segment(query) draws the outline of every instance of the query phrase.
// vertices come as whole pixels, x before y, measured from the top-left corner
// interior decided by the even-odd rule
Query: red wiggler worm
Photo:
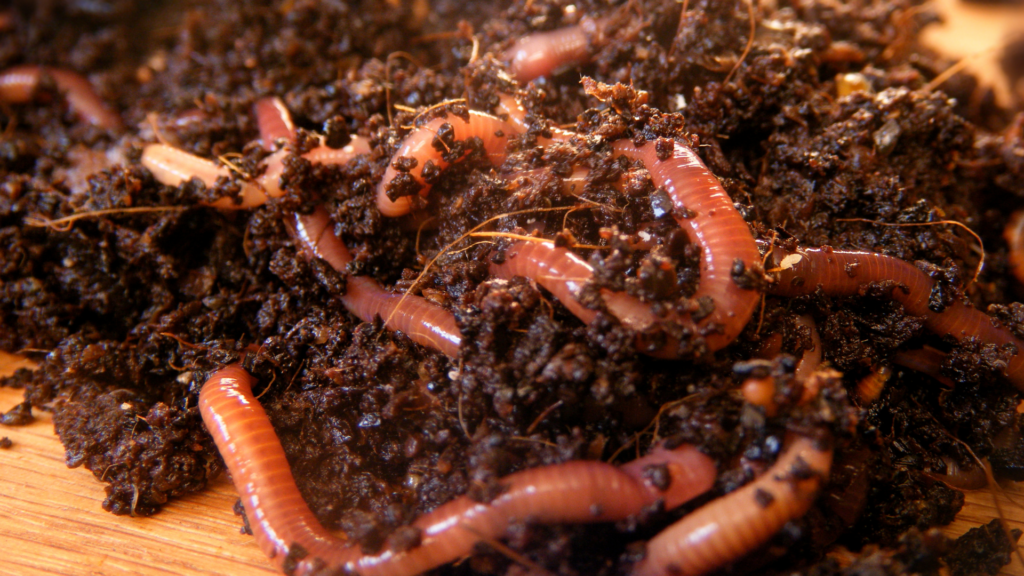
[[[621,468],[595,461],[576,461],[517,472],[501,479],[504,491],[490,502],[477,502],[464,495],[417,519],[411,526],[419,532],[419,544],[403,550],[388,548],[374,555],[364,554],[355,546],[325,530],[314,517],[298,491],[280,443],[263,408],[252,394],[253,377],[235,364],[213,373],[200,392],[199,406],[206,426],[212,435],[239,492],[258,545],[276,565],[301,575],[325,569],[340,569],[366,576],[411,576],[470,554],[477,542],[501,537],[511,523],[526,521],[546,523],[604,522],[626,519],[661,501],[667,507],[676,506],[710,489],[718,472],[713,462],[689,444],[669,450],[660,449]],[[654,466],[666,472],[668,480],[655,486],[648,473]]]
[[[436,118],[415,129],[406,136],[394,154],[377,189],[377,205],[383,216],[396,217],[408,214],[412,209],[413,203],[411,195],[399,196],[392,200],[388,193],[399,182],[417,188],[420,196],[426,196],[432,186],[423,178],[423,170],[429,164],[441,171],[457,158],[444,159],[452,154],[452,148],[458,143],[475,137],[481,140],[483,149],[492,163],[499,164],[504,160],[508,137],[521,132],[516,125],[491,115],[476,111],[468,111],[468,117],[464,118],[449,114],[444,118]]]
[[[701,246],[700,283],[692,299],[713,303],[713,310],[701,320],[693,323],[697,332],[704,336],[708,350],[716,351],[731,343],[747,324],[759,299],[759,291],[740,286],[736,278],[760,261],[760,255],[750,230],[719,181],[707,168],[691,148],[677,142],[671,142],[671,151],[666,150],[658,143],[650,142],[638,147],[628,140],[619,140],[612,144],[616,153],[643,163],[649,172],[656,187],[667,193],[674,206],[673,215],[692,242]]]
[[[986,343],[1015,347],[1016,351],[1007,363],[1004,372],[1008,380],[1020,389],[1024,390],[1024,344],[986,314],[965,304],[962,299],[956,298],[940,312],[929,309],[929,299],[934,283],[926,274],[909,263],[886,255],[861,251],[843,251],[826,248],[808,249],[792,252],[777,247],[772,250],[773,268],[780,268],[783,258],[787,260],[786,268],[776,271],[777,281],[769,287],[770,293],[790,297],[812,294],[819,289],[830,296],[854,296],[870,283],[889,282],[896,284],[889,295],[903,306],[908,314],[924,318],[925,326],[940,337],[948,335],[959,340],[973,336]]]
[[[584,307],[578,301],[576,296],[586,282],[590,281],[593,275],[592,267],[568,249],[556,246],[551,242],[517,241],[508,248],[501,264],[491,263],[489,268],[492,275],[500,278],[509,279],[515,276],[521,276],[532,279],[552,293],[557,298],[576,316],[585,323],[593,321],[597,312]],[[633,297],[621,292],[602,290],[602,297],[607,310],[626,326],[638,332],[649,328],[656,320],[649,306]]]
[[[28,103],[35,97],[41,80],[45,77],[51,78],[66,99],[71,110],[88,122],[96,126],[111,130],[117,130],[123,125],[119,115],[112,111],[96,93],[89,81],[76,72],[59,68],[30,65],[23,65],[10,68],[0,72],[0,101],[11,103]]]
[[[415,295],[405,295],[388,292],[374,279],[362,276],[349,276],[346,293],[341,298],[347,309],[363,321],[372,322],[376,316],[381,316],[386,328],[403,332],[415,342],[440,351],[450,357],[457,356],[462,337],[452,313],[441,307]],[[312,256],[323,259],[336,270],[344,274],[348,263],[352,260],[350,253],[331,228],[329,216],[324,208],[318,208],[311,215],[295,215],[294,235],[304,250]]]
[[[819,441],[803,436],[793,436],[774,465],[751,483],[696,510],[648,541],[645,558],[634,566],[632,576],[698,576],[723,567],[764,544],[789,521],[802,517],[811,507],[822,485],[827,481],[832,461],[832,450],[820,445]]]
[[[540,77],[549,75],[558,68],[569,65],[583,63],[589,60],[593,51],[590,37],[597,33],[598,23],[591,18],[584,18],[580,24],[528,35],[520,39],[504,53],[504,60],[508,61],[511,73],[518,82],[525,83]]]

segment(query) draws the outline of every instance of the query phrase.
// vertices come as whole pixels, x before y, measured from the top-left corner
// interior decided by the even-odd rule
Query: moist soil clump
[[[626,461],[658,441],[693,443],[720,464],[714,490],[688,505],[618,525],[510,526],[506,545],[553,574],[626,573],[641,544],[680,516],[751,481],[778,456],[787,432],[827,427],[838,445],[833,477],[815,508],[738,566],[743,569],[818,574],[935,574],[1003,546],[996,528],[952,548],[930,528],[951,522],[964,500],[949,480],[988,458],[998,476],[1024,477],[1019,393],[1000,377],[1006,356],[989,343],[934,338],[878,285],[854,297],[768,298],[734,344],[710,354],[700,335],[661,328],[679,339],[683,360],[656,360],[638,353],[636,335],[602,307],[601,290],[626,291],[661,311],[708,313],[692,297],[700,281],[701,250],[681,233],[665,195],[639,166],[614,158],[606,143],[620,138],[690,143],[722,183],[757,237],[798,246],[872,250],[913,262],[936,281],[931,304],[937,309],[963,298],[1023,334],[1024,319],[1001,234],[1012,208],[1023,206],[1020,119],[1004,132],[993,126],[1010,111],[967,107],[977,83],[963,73],[933,92],[922,88],[951,63],[918,46],[915,33],[934,18],[918,1],[779,4],[755,9],[738,0],[616,2],[529,0],[511,3],[392,0],[385,2],[170,1],[15,2],[0,40],[0,69],[27,63],[73,69],[86,75],[129,128],[110,132],[79,121],[45,79],[36,102],[0,107],[5,133],[0,142],[0,349],[30,355],[39,365],[2,381],[25,391],[26,402],[3,415],[3,424],[25,423],[33,410],[51,410],[70,466],[84,466],[108,487],[103,507],[116,514],[148,515],[172,498],[201,489],[225,467],[198,413],[197,393],[211,371],[236,361],[251,371],[305,499],[323,524],[343,530],[368,553],[394,542],[416,545],[411,520],[464,493],[485,502],[502,492],[501,477],[518,470],[579,459]],[[320,132],[336,147],[358,134],[373,150],[341,166],[318,166],[292,155],[281,180],[286,196],[249,211],[215,210],[201,204],[239,191],[241,178],[163,186],[138,161],[142,145],[159,140],[206,158],[221,158],[240,174],[256,176],[267,153],[259,144],[253,102],[278,95],[295,118],[301,150]],[[500,94],[515,94],[529,112],[530,127],[495,168],[472,140],[463,161],[428,176],[433,192],[402,220],[383,218],[375,204],[376,187],[405,134],[434,117],[494,110]],[[355,258],[346,271],[425,298],[453,312],[464,339],[457,358],[448,358],[374,322],[361,323],[341,305],[347,276],[303,255],[289,233],[290,215],[324,205]],[[578,298],[599,314],[588,326],[529,279],[491,280],[487,266],[508,256],[509,238],[465,236],[488,219],[487,232],[552,237],[595,266],[595,276]],[[577,23],[591,17],[601,29],[589,60],[521,86],[512,81],[501,55],[518,37]],[[820,401],[801,407],[794,365],[815,341],[802,316],[815,322],[825,362],[843,374],[826,379]],[[521,574],[523,568],[498,550],[482,545],[469,561],[435,573]],[[744,402],[736,388],[755,369],[775,377],[781,402],[773,412]],[[939,372],[954,388],[893,362],[898,352],[929,346],[944,352]],[[865,403],[854,394],[860,381],[884,370],[892,373],[878,401]],[[746,289],[761,290],[767,281],[762,269],[746,269],[733,276]],[[590,170],[583,188],[566,195],[561,182],[578,166]],[[579,133],[575,142],[537,145],[557,125]],[[981,274],[976,238],[943,221],[958,221],[977,233],[986,248]],[[392,195],[416,194],[415,187],[395,185]]]

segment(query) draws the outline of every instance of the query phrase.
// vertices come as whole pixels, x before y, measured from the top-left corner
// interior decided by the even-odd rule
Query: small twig
[[[525,433],[528,437],[544,419],[563,404],[563,400],[559,400],[547,408],[540,414],[536,418],[525,431]]]
[[[69,231],[74,222],[81,219],[94,217],[123,215],[156,212],[184,211],[188,207],[180,206],[161,206],[157,207],[143,207],[108,209],[84,212],[52,220],[42,216],[29,216],[24,219],[25,225],[35,227],[48,227],[56,231],[65,232]]]
[[[752,47],[756,33],[756,22],[753,4],[753,0],[746,0],[748,8],[748,16],[750,23],[750,34],[745,47],[740,57],[732,69],[726,77],[723,84],[727,84],[748,55]]]
[[[975,60],[993,53],[1002,46],[994,46],[987,49],[965,56],[931,80],[931,81],[919,90],[926,94],[935,90],[953,76],[967,67]]]
[[[963,288],[965,291],[971,283],[976,282],[983,268],[985,260],[985,251],[983,242],[980,236],[964,224],[960,222],[949,220],[941,220],[932,222],[916,223],[892,223],[860,218],[842,218],[834,220],[838,222],[862,222],[892,227],[915,227],[941,225],[951,225],[960,227],[973,237],[979,246],[980,252],[980,258],[974,274],[970,281],[967,282]]]
[[[529,573],[542,576],[555,576],[554,574],[536,563],[494,539],[489,537],[466,523],[460,523],[460,527],[476,536],[482,542],[486,544],[515,562],[520,564],[529,570]]]

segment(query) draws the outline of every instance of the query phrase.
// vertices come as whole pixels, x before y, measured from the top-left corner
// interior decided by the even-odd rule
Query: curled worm
[[[149,169],[157,180],[166,185],[177,186],[196,177],[208,187],[213,187],[219,178],[230,178],[232,174],[230,170],[211,161],[166,144],[150,144],[145,146],[140,160],[143,166]],[[280,185],[280,178],[285,169],[284,161],[289,153],[285,148],[271,154],[264,162],[266,169],[260,177],[242,183],[238,203],[235,198],[224,197],[212,202],[208,206],[225,209],[247,209],[262,205],[269,199],[284,195]],[[335,149],[320,145],[301,156],[312,162],[323,164],[344,164],[359,154],[367,153],[370,149],[368,141],[364,138],[356,136],[346,147]],[[273,141],[265,137],[264,141]]]
[[[659,144],[649,142],[639,147],[627,140],[619,140],[612,145],[616,153],[643,163],[649,172],[656,187],[665,191],[673,203],[675,218],[690,240],[701,247],[700,283],[693,297],[698,302],[710,302],[714,307],[707,316],[691,323],[694,330],[704,337],[708,350],[715,351],[726,346],[736,338],[748,322],[759,299],[759,292],[742,286],[737,281],[738,277],[760,261],[760,253],[748,226],[717,178],[711,173],[692,149],[678,142],[672,142],[671,152],[659,154]]]
[[[451,357],[457,357],[462,338],[453,314],[419,296],[389,293],[373,279],[361,275],[348,278],[346,294],[340,298],[348,310],[363,321],[373,322],[376,316],[380,316],[389,330],[402,331],[414,341],[437,350]],[[324,208],[319,208],[310,215],[295,215],[294,231],[296,239],[309,255],[323,259],[339,272],[345,273],[347,264],[352,260],[350,253],[331,228],[329,216]]]
[[[908,314],[924,318],[925,326],[935,334],[960,339],[975,337],[984,342],[1001,346],[1012,345],[1017,350],[1007,363],[1004,372],[1008,380],[1020,389],[1024,390],[1024,344],[986,314],[965,304],[960,298],[956,299],[939,312],[929,309],[929,299],[934,283],[926,274],[907,262],[885,255],[861,251],[841,251],[828,248],[808,249],[792,253],[777,247],[772,250],[773,268],[782,268],[783,259],[787,261],[786,267],[777,271],[777,280],[769,289],[773,294],[791,297],[812,294],[820,288],[825,294],[835,296],[854,296],[870,283],[891,282],[897,286],[891,291],[891,297],[902,304]]]
[[[235,364],[213,373],[200,392],[199,408],[237,487],[259,547],[280,567],[287,566],[295,574],[309,574],[323,569],[343,570],[363,576],[411,576],[470,554],[477,542],[501,537],[513,522],[569,523],[615,521],[634,516],[658,502],[674,507],[710,489],[717,472],[713,462],[691,446],[683,445],[672,450],[660,449],[621,468],[600,462],[576,461],[518,472],[501,479],[504,491],[490,502],[477,502],[464,495],[417,519],[411,526],[420,534],[417,546],[401,550],[388,548],[374,555],[362,554],[358,548],[323,529],[299,494],[282,448],[266,414],[252,393],[252,376]],[[650,481],[652,468],[663,471],[658,482]]]
[[[490,264],[490,273],[500,278],[509,279],[517,275],[532,279],[552,293],[576,316],[585,323],[590,323],[596,317],[596,312],[581,305],[576,297],[584,284],[592,279],[593,273],[592,267],[568,249],[556,246],[550,242],[516,241],[506,252],[502,264]],[[626,326],[636,331],[644,331],[656,321],[649,306],[622,292],[602,290],[603,300],[610,313],[615,316]]]
[[[418,193],[425,198],[431,186],[424,177],[423,170],[429,165],[431,170],[441,170],[462,156],[461,143],[471,138],[479,138],[485,152],[493,164],[500,164],[504,159],[508,137],[522,132],[516,124],[479,111],[469,111],[466,119],[450,114],[444,118],[436,118],[415,129],[406,136],[395,153],[377,189],[377,205],[383,216],[396,217],[410,213],[413,205],[412,194]]]
[[[96,93],[89,81],[77,73],[65,69],[32,65],[25,65],[10,68],[0,72],[0,101],[11,103],[29,103],[35,96],[41,80],[45,77],[51,78],[66,99],[71,110],[89,123],[99,127],[112,130],[118,129],[123,125],[119,115],[112,111]]]
[[[804,515],[811,507],[822,485],[827,481],[832,461],[832,450],[819,445],[818,440],[796,435],[789,440],[787,447],[774,465],[751,483],[697,510],[657,535],[647,543],[645,558],[633,567],[633,576],[697,576],[716,570],[752,551],[765,543],[788,522]]]

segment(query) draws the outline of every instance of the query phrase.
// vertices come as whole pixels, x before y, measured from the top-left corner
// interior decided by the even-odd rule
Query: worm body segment
[[[751,483],[699,509],[657,535],[647,543],[646,557],[633,568],[632,576],[699,576],[723,567],[764,544],[788,522],[804,515],[813,503],[821,486],[827,481],[832,461],[832,451],[818,446],[816,441],[805,437],[795,437],[772,467]]]
[[[451,357],[457,356],[461,340],[461,334],[452,313],[416,295],[405,296],[388,292],[372,278],[356,276],[348,279],[347,290],[342,300],[347,309],[363,321],[372,322],[376,316],[380,316],[388,329],[402,331],[417,343],[438,350]],[[340,273],[345,273],[347,264],[352,260],[350,253],[331,228],[329,216],[324,208],[319,208],[313,214],[295,216],[295,234],[302,246],[308,253],[325,261]]]
[[[528,35],[517,40],[515,44],[505,52],[504,59],[509,62],[510,71],[516,80],[522,83],[528,82],[542,76],[546,76],[561,67],[587,62],[591,57],[592,49],[589,35],[594,33],[597,25],[592,19],[586,19],[580,24]]]
[[[423,179],[423,168],[429,162],[439,169],[444,169],[451,163],[443,157],[449,152],[447,143],[441,140],[437,135],[447,131],[447,126],[451,127],[451,142],[455,143],[476,137],[480,138],[485,152],[493,164],[500,164],[504,159],[508,137],[520,133],[519,128],[515,124],[478,111],[469,111],[468,120],[450,114],[445,118],[436,118],[410,132],[401,143],[385,173],[377,191],[377,205],[383,216],[394,217],[408,214],[414,205],[410,196],[402,196],[392,200],[388,195],[388,188],[402,172],[396,166],[396,161],[414,161],[414,166],[405,172],[420,186],[419,194],[425,197],[432,186]]]

